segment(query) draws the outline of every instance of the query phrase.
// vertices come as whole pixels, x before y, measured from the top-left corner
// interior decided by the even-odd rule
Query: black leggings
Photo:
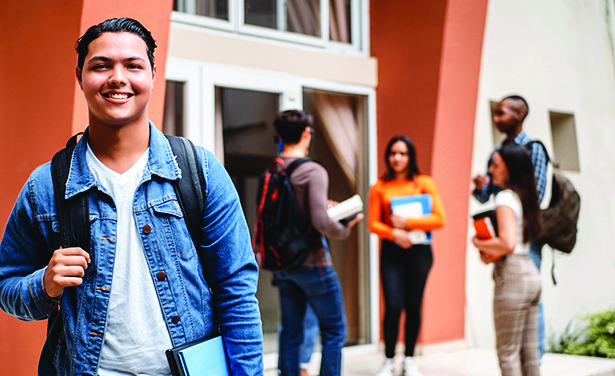
[[[405,343],[405,356],[413,356],[416,343],[421,323],[421,309],[424,289],[428,275],[433,263],[433,257],[431,245],[415,245],[408,249],[404,249],[389,241],[383,239],[381,257],[381,278],[385,303],[384,328],[385,356],[390,359],[394,357],[399,328],[399,322],[402,309],[406,310]]]

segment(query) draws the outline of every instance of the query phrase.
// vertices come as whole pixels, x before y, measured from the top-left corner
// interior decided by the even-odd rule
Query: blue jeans
[[[308,369],[310,360],[316,343],[319,331],[318,319],[310,305],[308,304],[306,308],[306,312],[303,323],[303,340],[300,346],[299,352],[300,368],[303,369]],[[281,324],[278,333],[278,338],[280,337],[283,327]],[[280,368],[279,361],[278,363],[278,371]]]
[[[299,357],[300,363],[300,368],[307,369],[316,343],[319,331],[318,319],[310,305],[307,305],[306,313],[303,324],[303,341],[300,348],[300,353]]]
[[[539,353],[539,359],[541,359],[544,354],[545,330],[545,322],[543,308],[543,299],[541,295],[538,307],[537,316],[537,334]],[[528,256],[536,265],[540,272],[541,266],[541,253],[544,243],[537,241],[530,243],[529,252]]]
[[[285,271],[274,273],[274,280],[279,290],[281,312],[282,330],[280,334],[279,351],[279,367],[281,376],[298,376],[300,369],[300,347],[303,341],[304,333],[304,320],[308,304],[311,306],[320,326],[322,346],[322,358],[319,376],[339,376],[341,372],[341,352],[346,340],[347,329],[342,291],[336,272],[332,266],[320,267],[300,267]]]

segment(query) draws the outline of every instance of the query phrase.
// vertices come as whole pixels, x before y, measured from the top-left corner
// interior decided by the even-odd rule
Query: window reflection
[[[245,23],[249,25],[259,26],[274,29],[319,37],[321,36],[320,17],[320,0],[288,0],[284,1],[272,0],[244,0],[245,12]],[[286,8],[285,12],[280,8]],[[279,16],[284,15],[284,18]]]
[[[173,10],[181,12],[193,14],[208,17],[225,20],[229,20],[228,11],[228,0],[174,0],[173,6]]]
[[[350,0],[329,0],[330,18],[329,17],[330,36],[330,40],[333,41],[347,43],[351,43],[351,7]]]

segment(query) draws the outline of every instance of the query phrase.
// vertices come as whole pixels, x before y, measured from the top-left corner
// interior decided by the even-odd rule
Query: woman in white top
[[[539,272],[534,263],[528,258],[529,242],[539,237],[542,229],[542,224],[533,167],[529,153],[522,147],[515,144],[507,144],[494,153],[489,170],[494,183],[504,188],[495,198],[498,229],[498,236],[490,239],[473,239],[474,245],[479,249],[482,261],[487,264],[494,262],[493,278],[495,282],[494,301],[494,314],[498,357],[503,376],[518,375],[529,376],[540,375],[536,325],[536,314],[541,291]]]

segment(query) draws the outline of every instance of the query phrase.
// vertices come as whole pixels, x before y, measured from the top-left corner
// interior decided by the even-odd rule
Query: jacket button
[[[180,320],[180,316],[178,315],[174,315],[172,318],[172,322],[173,324],[177,324]]]
[[[161,271],[157,274],[157,278],[160,282],[161,281],[165,280],[166,276],[166,273],[162,271]]]
[[[144,234],[148,235],[151,231],[151,226],[149,224],[145,224],[147,225],[143,226],[143,230]]]
[[[51,309],[55,307],[55,305],[53,303],[47,302],[45,304],[44,302],[44,307],[47,309]]]

